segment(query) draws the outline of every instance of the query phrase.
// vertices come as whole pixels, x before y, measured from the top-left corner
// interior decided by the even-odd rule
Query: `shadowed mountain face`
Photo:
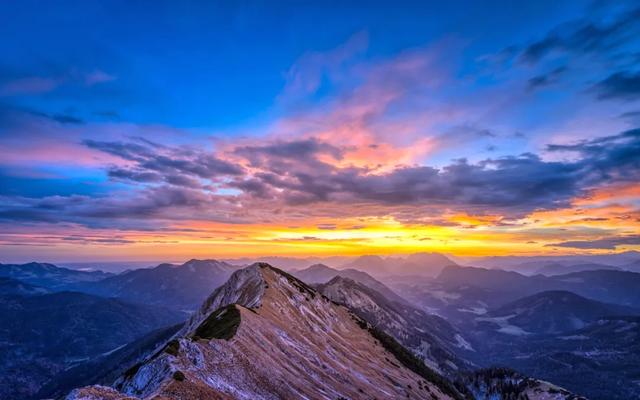
[[[60,292],[50,294],[30,296],[0,296],[0,372],[3,378],[0,382],[0,399],[26,399],[35,393],[39,388],[56,374],[73,365],[124,345],[153,330],[167,325],[174,324],[184,318],[183,314],[151,306],[131,304],[114,299],[108,299],[81,293],[69,292]]]
[[[527,375],[547,380],[593,399],[620,400],[638,397],[638,351],[636,343],[638,330],[637,320],[639,299],[640,274],[615,270],[594,270],[547,277],[540,275],[528,277],[514,272],[466,267],[448,267],[435,280],[396,280],[389,285],[423,310],[443,316],[468,337],[475,350],[467,356],[469,360],[482,367],[507,366]]]
[[[388,287],[368,274],[359,270],[351,269],[338,270],[322,264],[315,264],[305,269],[296,271],[292,271],[292,274],[305,282],[312,284],[325,283],[337,276],[348,278],[360,283],[378,292],[390,300],[400,302],[406,303],[406,300],[399,296]]]
[[[12,295],[29,296],[34,295],[45,294],[50,291],[42,287],[37,286],[28,284],[15,279],[9,278],[0,278],[0,296],[7,295]]]
[[[99,271],[87,272],[58,267],[52,264],[31,262],[26,264],[0,264],[0,277],[5,277],[15,279],[25,283],[50,289],[55,291],[72,289],[79,284],[98,281],[113,275]]]
[[[640,317],[613,316],[600,318],[581,329],[558,334],[536,335],[487,334],[477,338],[480,345],[477,353],[482,357],[473,360],[483,365],[506,365],[527,375],[550,381],[565,388],[585,395],[591,400],[624,400],[640,398],[640,387],[636,384],[640,371]]]
[[[484,321],[497,321],[497,326],[504,330],[509,328],[499,327],[503,325],[514,326],[523,333],[548,334],[554,334],[581,329],[602,317],[626,315],[640,315],[640,309],[594,301],[567,291],[548,291],[535,294],[510,303],[488,313],[486,317],[478,318]]]
[[[389,337],[373,328],[343,307],[335,304],[298,279],[264,264],[256,264],[233,274],[227,283],[216,291],[165,348],[131,370],[116,382],[116,386],[122,394],[118,395],[107,389],[91,387],[74,391],[69,397],[75,399],[88,394],[97,394],[103,398],[108,394],[123,399],[126,395],[146,398],[270,399],[275,398],[423,398],[446,399],[459,397],[456,390],[443,378],[427,368]]]
[[[84,291],[104,296],[115,297],[134,302],[163,306],[178,310],[195,310],[211,292],[212,288],[216,288],[225,282],[237,267],[226,263],[214,260],[191,260],[182,265],[162,264],[154,268],[129,271],[82,287]]]
[[[348,307],[355,313],[373,325],[391,335],[430,367],[439,372],[451,377],[456,376],[459,372],[472,369],[473,365],[463,359],[465,353],[474,351],[472,345],[464,338],[463,334],[454,328],[446,321],[438,316],[430,315],[405,303],[394,302],[376,291],[350,279],[341,277],[336,277],[327,283],[318,286],[319,291],[333,301]]]
[[[126,371],[137,363],[143,360],[157,348],[165,343],[182,328],[182,323],[172,326],[155,330],[137,339],[118,349],[93,358],[61,372],[48,381],[33,397],[37,399],[52,398],[62,398],[74,388],[94,384],[109,385]]]
[[[520,297],[544,291],[555,290],[563,290],[572,292],[588,298],[608,303],[612,303],[636,307],[640,307],[640,293],[637,289],[640,285],[640,274],[626,271],[608,270],[585,271],[547,277],[539,275],[529,277],[512,271],[493,270],[469,267],[449,267],[444,269],[437,279],[438,283],[446,288],[467,287],[473,287],[502,295],[501,301],[515,300]]]

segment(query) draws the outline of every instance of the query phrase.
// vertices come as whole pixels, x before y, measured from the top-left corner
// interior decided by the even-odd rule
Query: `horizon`
[[[333,3],[332,7],[303,4],[249,2],[243,5],[196,1],[185,4],[158,2],[152,7],[128,2],[44,4],[28,1],[0,4],[0,197],[0,262],[116,263],[199,258],[312,257],[347,257],[435,252],[459,257],[601,255],[640,251],[640,23],[640,9],[634,2],[544,1],[515,6],[500,2],[435,4],[407,2],[392,9],[381,2],[362,10],[353,3]]]
[[[431,252],[372,254],[367,254],[347,256],[268,256],[246,257],[210,257],[167,260],[95,260],[75,261],[41,260],[27,259],[15,261],[0,260],[0,264],[25,264],[34,263],[39,264],[46,263],[61,267],[82,271],[99,271],[118,274],[132,270],[154,268],[163,264],[169,264],[180,266],[190,261],[216,261],[225,262],[238,267],[243,267],[258,262],[266,262],[276,267],[280,267],[286,270],[297,270],[320,264],[339,270],[346,268],[355,268],[366,272],[368,268],[360,266],[353,267],[349,264],[363,257],[379,257],[383,260],[391,261],[407,259],[412,256],[427,255],[442,255],[451,261],[452,265],[485,269],[498,269],[518,272],[528,274],[526,266],[527,262],[545,262],[570,266],[589,262],[607,267],[620,267],[624,271],[630,265],[636,263],[640,252],[631,249],[631,251],[602,254],[575,254],[553,255],[523,256],[478,256],[460,257],[446,253]],[[615,258],[621,256],[625,258]]]

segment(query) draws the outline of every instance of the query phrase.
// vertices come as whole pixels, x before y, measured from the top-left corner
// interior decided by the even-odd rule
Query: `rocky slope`
[[[96,386],[74,390],[67,399],[125,399],[129,397],[148,399],[207,398],[212,399],[341,399],[379,398],[448,399],[461,397],[449,382],[426,367],[390,337],[373,328],[345,307],[335,304],[298,279],[265,264],[255,264],[233,274],[227,283],[214,292],[174,338],[162,349],[128,371],[115,385],[119,392]]]
[[[347,278],[336,277],[329,282],[318,286],[318,290],[333,301],[348,307],[358,315],[380,329],[391,335],[430,367],[439,372],[452,377],[463,371],[472,369],[473,365],[460,357],[466,353],[475,351],[467,339],[444,319],[403,303],[394,302],[389,300],[371,288]]]

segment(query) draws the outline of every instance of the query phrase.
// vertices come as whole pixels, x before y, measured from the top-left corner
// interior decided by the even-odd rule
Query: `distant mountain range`
[[[53,290],[65,290],[70,289],[81,283],[94,282],[104,279],[113,275],[99,271],[88,272],[59,267],[52,264],[31,262],[26,264],[0,264],[0,277],[5,277],[15,279],[28,284],[39,286]]]
[[[527,276],[511,271],[496,270],[468,267],[446,267],[436,279],[440,283],[448,287],[474,287],[493,291],[497,293],[505,293],[513,299],[526,295],[549,290],[566,290],[599,301],[636,307],[640,307],[640,291],[636,289],[640,286],[640,274],[626,271],[608,270],[585,271],[546,277],[541,275],[533,276]]]
[[[373,255],[361,256],[345,264],[343,268],[359,269],[377,277],[393,275],[406,275],[425,276],[430,277],[438,275],[443,268],[457,264],[445,256],[439,253],[417,253],[404,257],[384,257]]]
[[[238,267],[227,263],[214,260],[197,260],[193,259],[181,265],[161,264],[154,268],[132,270],[95,282],[79,286],[80,290],[89,292],[98,295],[120,298],[132,302],[162,306],[180,310],[194,311],[210,293],[212,289],[222,285]]]
[[[640,252],[636,251],[627,251],[618,253],[606,254],[580,255],[550,256],[503,256],[466,258],[464,263],[473,266],[498,269],[513,270],[525,274],[533,274],[546,265],[553,264],[568,267],[572,265],[587,264],[596,264],[612,266],[634,272],[640,272],[640,269],[634,269],[634,263],[640,262]]]
[[[603,317],[613,316],[640,315],[640,309],[613,304],[604,303],[588,299],[567,291],[546,291],[514,301],[489,312],[484,316],[477,319],[489,322],[494,321],[494,325],[498,326],[498,331],[507,330],[511,327],[519,333],[536,334],[556,334],[581,329]]]
[[[593,263],[575,264],[565,265],[556,263],[552,263],[544,266],[536,270],[536,274],[541,274],[547,276],[561,275],[570,273],[587,271],[604,270],[624,270],[624,268],[617,267],[609,265]]]

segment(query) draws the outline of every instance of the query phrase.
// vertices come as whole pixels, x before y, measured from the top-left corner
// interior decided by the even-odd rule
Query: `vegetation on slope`
[[[209,315],[197,328],[193,336],[194,339],[221,339],[230,340],[235,334],[240,324],[241,317],[238,309],[234,303],[233,304],[220,308]]]
[[[384,348],[396,357],[396,358],[403,366],[437,386],[441,391],[455,399],[463,399],[470,398],[465,394],[461,394],[459,390],[448,380],[428,367],[419,359],[395,340],[393,337],[370,325],[364,320],[357,316],[353,315],[354,321],[363,329],[367,329],[372,336],[379,341]]]

